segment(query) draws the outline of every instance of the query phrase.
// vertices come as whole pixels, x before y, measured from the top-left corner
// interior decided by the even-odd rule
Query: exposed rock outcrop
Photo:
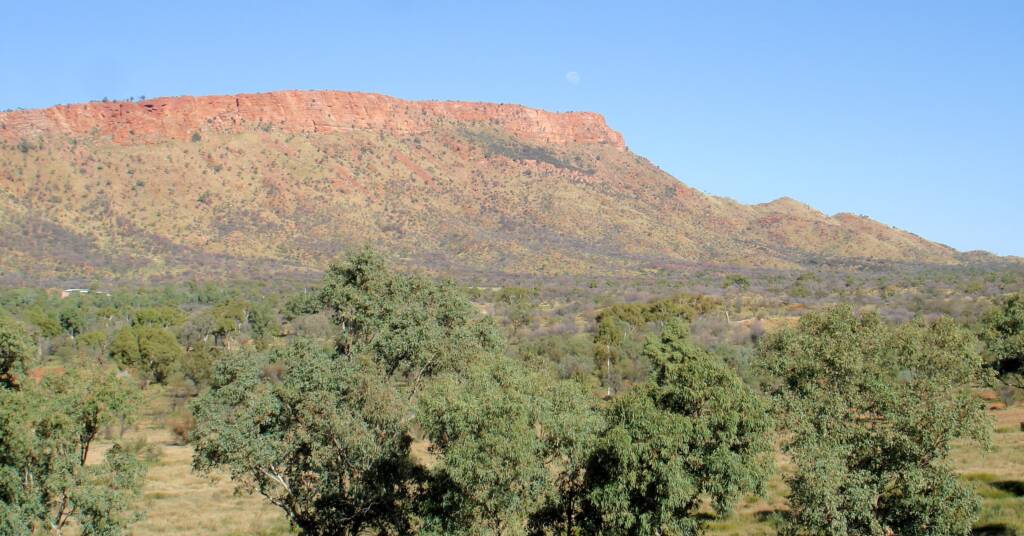
[[[136,102],[100,102],[55,106],[51,108],[0,113],[0,138],[9,142],[41,136],[66,135],[70,136],[94,134],[111,137],[117,143],[144,143],[169,139],[186,140],[195,133],[210,130],[237,132],[263,125],[289,132],[326,133],[355,130],[380,130],[396,134],[426,133],[440,120],[487,123],[499,127],[523,141],[540,144],[593,143],[625,148],[622,136],[607,126],[602,115],[586,112],[555,113],[516,105],[460,102],[408,101],[376,94],[329,91],[282,91],[278,92],[224,96],[158,98]]]

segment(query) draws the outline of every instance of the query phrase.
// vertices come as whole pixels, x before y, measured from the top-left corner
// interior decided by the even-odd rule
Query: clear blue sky
[[[221,94],[289,89],[332,89],[376,92],[412,99],[471,100],[517,103],[554,110],[600,111],[634,149],[694,188],[752,203],[789,195],[829,213],[844,211],[863,214],[961,249],[981,249],[1024,256],[1024,1],[821,2],[812,1],[616,3],[494,2],[144,2],[130,3],[74,2],[14,2],[0,9],[0,108],[38,107],[110,97]]]

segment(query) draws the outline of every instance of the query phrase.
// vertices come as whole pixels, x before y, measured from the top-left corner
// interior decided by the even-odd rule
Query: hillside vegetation
[[[620,136],[594,114],[544,112],[511,105],[401,101],[384,96],[330,92],[287,92],[229,97],[173,98],[137,102],[99,103],[0,113],[0,206],[0,280],[20,282],[117,277],[178,278],[194,275],[304,274],[321,270],[346,247],[370,242],[413,265],[445,273],[572,274],[628,275],[713,265],[783,269],[828,265],[852,269],[905,263],[951,265],[997,259],[987,255],[967,255],[862,217],[846,214],[830,217],[788,198],[751,207],[691,189],[627,149]]]

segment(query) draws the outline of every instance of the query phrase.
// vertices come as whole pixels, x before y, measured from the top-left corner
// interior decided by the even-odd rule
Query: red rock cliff
[[[625,147],[622,135],[609,128],[600,114],[584,112],[555,113],[514,105],[460,102],[408,101],[377,94],[325,91],[285,91],[279,92],[225,96],[159,98],[137,102],[117,102],[64,105],[43,109],[0,113],[0,138],[12,142],[37,136],[67,135],[72,136],[95,134],[109,136],[119,144],[141,143],[172,139],[188,139],[194,132],[210,129],[236,132],[269,123],[278,129],[299,132],[333,132],[360,129],[380,130],[401,134],[426,132],[439,117],[462,121],[486,121],[500,126],[522,140],[538,143],[597,143]]]

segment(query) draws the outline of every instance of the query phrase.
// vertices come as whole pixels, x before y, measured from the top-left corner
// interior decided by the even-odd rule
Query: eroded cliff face
[[[495,126],[523,141],[538,144],[604,144],[625,149],[622,135],[609,128],[600,114],[584,112],[555,113],[516,105],[460,102],[408,101],[376,94],[329,91],[284,91],[278,92],[224,96],[158,98],[139,102],[100,102],[56,106],[51,108],[0,113],[0,138],[10,142],[36,137],[97,135],[110,137],[118,144],[147,143],[170,139],[185,140],[197,132],[213,130],[221,132],[240,132],[261,125],[288,132],[331,133],[358,130],[374,130],[399,135],[425,133],[435,127],[439,121],[476,122]]]

